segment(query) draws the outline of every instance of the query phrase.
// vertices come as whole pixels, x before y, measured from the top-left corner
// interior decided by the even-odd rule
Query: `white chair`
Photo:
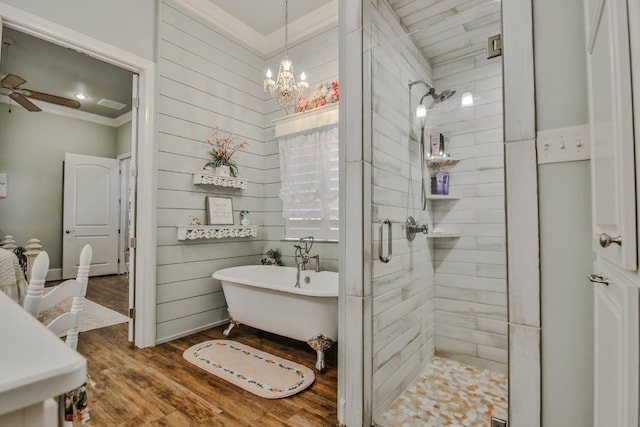
[[[66,345],[77,351],[80,319],[84,304],[84,300],[87,289],[89,269],[92,257],[92,249],[90,245],[85,245],[81,253],[78,273],[75,279],[66,280],[44,295],[44,285],[49,266],[49,255],[44,251],[39,253],[34,261],[29,284],[23,303],[23,308],[37,319],[42,312],[51,308],[67,298],[72,297],[71,309],[61,314],[45,325],[50,330],[58,336],[66,335]],[[65,421],[66,400],[73,392],[58,396],[59,426],[73,425],[71,421]],[[72,408],[68,413],[73,414]]]
[[[78,271],[76,278],[67,280],[51,289],[48,293],[44,294],[44,284],[49,265],[49,258],[46,251],[40,252],[34,262],[30,282],[22,306],[37,319],[41,313],[51,308],[66,298],[72,297],[72,302],[70,310],[60,315],[44,326],[60,336],[66,335],[66,342],[73,350],[77,349],[80,318],[87,289],[89,269],[92,256],[92,249],[90,245],[85,245],[81,253]]]

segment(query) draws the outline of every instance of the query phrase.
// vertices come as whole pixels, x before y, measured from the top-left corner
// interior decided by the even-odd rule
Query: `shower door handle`
[[[389,263],[392,257],[392,222],[388,219],[384,219],[379,222],[379,236],[378,247],[379,259],[384,263]],[[383,233],[385,224],[387,225],[388,231],[388,255],[386,258],[383,254],[383,242],[384,238]]]

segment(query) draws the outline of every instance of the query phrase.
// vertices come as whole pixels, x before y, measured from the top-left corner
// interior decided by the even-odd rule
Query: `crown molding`
[[[35,104],[44,112],[73,119],[81,120],[98,124],[117,128],[130,121],[131,121],[131,112],[126,113],[116,118],[110,118],[91,113],[81,111],[41,101],[30,100]],[[0,95],[0,103],[9,104],[18,108],[23,108],[14,102],[10,102],[10,98],[4,95]]]
[[[259,33],[242,21],[207,0],[175,0],[175,3],[203,18],[213,24],[228,36],[241,43],[251,50],[267,58],[283,49],[284,31],[283,27],[265,36]],[[302,41],[326,29],[338,25],[338,0],[329,0],[326,5],[289,23],[289,45]]]

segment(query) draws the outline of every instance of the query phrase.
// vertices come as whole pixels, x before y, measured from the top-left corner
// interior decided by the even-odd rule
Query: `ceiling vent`
[[[107,99],[101,99],[97,104],[101,106],[102,106],[116,110],[121,110],[126,107],[126,104],[125,104],[115,101]]]

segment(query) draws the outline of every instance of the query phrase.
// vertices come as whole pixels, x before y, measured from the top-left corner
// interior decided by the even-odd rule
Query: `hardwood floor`
[[[187,362],[182,356],[183,351],[195,344],[212,339],[231,339],[312,368],[315,364],[316,353],[305,343],[267,333],[242,325],[234,328],[229,338],[222,336],[224,325],[151,348],[141,349],[132,347],[127,341],[127,324],[80,333],[78,351],[87,358],[89,375],[96,385],[87,387],[92,426],[322,426],[335,426],[337,418],[337,345],[327,351],[325,373],[316,375],[316,382],[304,391],[284,399],[263,399],[231,384]],[[103,279],[110,284],[99,287],[99,278],[90,278],[87,298],[115,309],[121,302],[115,294],[127,294],[116,284],[123,284],[117,276]],[[116,286],[110,294],[107,286]],[[91,288],[95,292],[90,296]]]
[[[128,315],[129,301],[127,275],[117,275],[95,276],[90,277],[88,282],[86,298],[112,309],[122,314]],[[49,281],[44,285],[47,287],[54,286],[62,282],[62,280],[58,281]]]

